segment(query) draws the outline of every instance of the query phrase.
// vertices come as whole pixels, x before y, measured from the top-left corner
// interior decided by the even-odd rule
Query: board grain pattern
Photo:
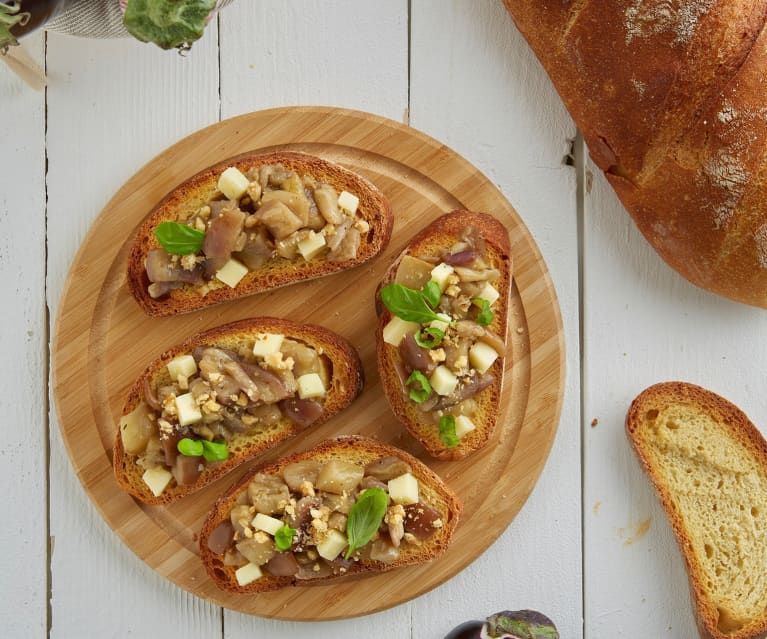
[[[115,194],[91,229],[72,265],[58,314],[53,345],[53,388],[64,442],[83,486],[108,524],[140,558],[160,574],[194,594],[228,608],[265,617],[298,620],[338,619],[367,614],[405,602],[443,583],[478,557],[508,526],[532,490],[550,450],[560,414],[564,384],[564,345],[561,315],[545,262],[519,215],[491,182],[452,150],[414,129],[368,113],[320,107],[268,109],[219,122],[182,140],[148,163]],[[198,558],[197,536],[203,517],[217,496],[243,472],[237,470],[202,491],[166,508],[140,505],[116,486],[111,470],[111,450],[117,421],[127,390],[149,361],[169,346],[197,332],[230,321],[256,315],[274,315],[321,324],[345,336],[358,349],[367,375],[364,392],[348,410],[325,424],[275,448],[258,461],[306,448],[331,435],[359,433],[395,444],[430,465],[462,498],[465,508],[452,545],[444,556],[429,564],[365,578],[364,590],[355,579],[250,596],[220,592],[207,578]],[[128,293],[125,278],[126,257],[131,237],[147,213],[172,188],[201,169],[246,151],[296,150],[319,155],[355,170],[374,182],[391,199],[395,217],[392,241],[379,258],[353,270],[178,317],[147,318]],[[460,462],[435,462],[399,427],[382,394],[375,364],[374,290],[389,265],[417,231],[444,212],[459,208],[490,212],[506,225],[510,236],[514,267],[506,376],[497,431],[487,448]]]

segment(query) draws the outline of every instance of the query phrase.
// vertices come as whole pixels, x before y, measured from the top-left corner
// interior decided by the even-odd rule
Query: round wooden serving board
[[[210,126],[177,143],[146,165],[117,192],[93,225],[71,268],[56,324],[53,353],[54,390],[62,434],[76,472],[104,519],[139,557],[160,574],[194,594],[226,607],[259,616],[296,620],[336,619],[375,612],[407,601],[443,583],[478,557],[508,526],[532,490],[550,450],[560,414],[564,380],[564,347],[560,311],[547,269],[537,247],[515,210],[488,179],[451,149],[408,127],[367,113],[325,108],[283,108],[248,114]],[[365,588],[355,579],[250,596],[220,592],[208,578],[198,558],[197,537],[204,516],[217,496],[243,472],[237,470],[202,491],[165,508],[141,505],[119,489],[112,475],[111,452],[117,423],[128,388],[147,364],[165,349],[195,333],[229,321],[260,315],[282,316],[323,325],[347,337],[358,350],[365,368],[366,388],[350,408],[327,423],[283,444],[260,459],[265,460],[306,448],[333,435],[359,433],[393,443],[428,463],[460,495],[465,507],[453,543],[445,555],[429,564],[364,578]],[[178,317],[155,319],[145,317],[127,290],[125,274],[128,243],[144,216],[176,185],[206,167],[247,151],[300,150],[342,164],[370,179],[391,199],[395,218],[392,241],[379,258],[353,270]],[[487,448],[460,462],[435,462],[399,427],[384,398],[376,369],[374,291],[387,268],[416,232],[444,212],[460,208],[489,212],[505,223],[510,235],[514,267],[506,377],[497,429]]]

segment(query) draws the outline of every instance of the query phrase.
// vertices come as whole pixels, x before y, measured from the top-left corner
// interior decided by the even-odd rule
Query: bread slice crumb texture
[[[709,636],[752,637],[745,629],[756,624],[767,625],[767,458],[765,443],[759,432],[741,411],[722,398],[701,388],[687,384],[670,383],[651,387],[636,399],[627,417],[627,428],[638,453],[663,501],[687,561],[693,588],[698,594],[702,614],[717,633]]]

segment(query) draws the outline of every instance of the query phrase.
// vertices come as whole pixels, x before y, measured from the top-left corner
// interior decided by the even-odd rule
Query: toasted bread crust
[[[322,584],[352,576],[384,572],[408,565],[424,563],[438,557],[447,549],[460,516],[462,505],[459,498],[434,472],[413,456],[393,446],[363,436],[342,436],[324,441],[311,450],[295,453],[271,463],[253,468],[226,491],[217,501],[204,521],[200,535],[200,557],[209,575],[219,588],[231,592],[251,594],[275,590],[293,585],[307,585]],[[380,458],[390,456],[397,457],[411,465],[413,475],[418,479],[420,493],[430,505],[440,512],[443,524],[429,540],[402,553],[399,559],[389,563],[378,561],[359,561],[354,563],[345,574],[310,580],[297,580],[292,577],[277,577],[268,575],[245,586],[239,586],[234,575],[236,567],[224,565],[220,557],[209,550],[207,544],[208,537],[218,524],[229,518],[229,513],[242,491],[246,489],[253,476],[258,473],[279,474],[288,464],[307,459],[327,460],[338,459],[363,465]]]
[[[195,335],[166,351],[150,364],[131,387],[122,411],[123,416],[131,412],[142,398],[145,379],[152,380],[164,372],[168,362],[178,355],[190,352],[198,345],[211,345],[227,348],[249,339],[259,332],[278,332],[288,337],[299,340],[321,351],[331,364],[331,384],[327,391],[322,416],[309,427],[319,426],[348,406],[362,391],[364,380],[363,368],[357,352],[351,344],[342,337],[320,326],[309,324],[300,324],[282,318],[259,317],[226,324]],[[179,486],[174,482],[158,497],[154,496],[142,479],[143,469],[136,464],[136,455],[126,454],[118,426],[116,433],[113,454],[113,467],[118,484],[134,497],[147,504],[167,504],[200,489],[271,447],[305,429],[285,418],[276,427],[250,437],[240,436],[237,441],[237,453],[231,453],[227,460],[203,471],[197,483],[189,486]]]
[[[168,316],[197,310],[220,303],[346,270],[364,263],[379,254],[390,240],[393,223],[391,206],[387,198],[369,181],[341,166],[307,154],[292,152],[277,152],[266,154],[244,154],[205,169],[172,190],[143,221],[136,234],[129,253],[127,275],[128,288],[144,312],[151,316]],[[338,191],[347,190],[360,198],[358,213],[369,225],[371,229],[363,236],[355,259],[333,263],[321,258],[315,258],[296,267],[294,261],[284,260],[265,265],[262,269],[249,272],[235,288],[225,287],[215,289],[202,296],[190,285],[172,291],[162,298],[154,299],[148,293],[149,282],[145,268],[145,259],[148,251],[160,246],[153,231],[160,222],[177,220],[180,211],[195,211],[206,202],[215,191],[218,178],[225,168],[234,166],[244,173],[254,167],[278,163],[301,174],[306,174],[331,185]]]
[[[495,376],[495,383],[476,396],[478,410],[473,421],[477,428],[462,438],[456,448],[447,448],[441,440],[436,426],[424,418],[419,408],[404,397],[395,363],[399,356],[397,350],[383,341],[383,330],[393,316],[383,305],[377,292],[376,304],[379,315],[376,337],[377,363],[384,393],[396,417],[433,457],[444,460],[459,460],[486,445],[495,428],[504,376],[505,358],[511,356],[509,349],[505,357],[497,359],[488,372]],[[381,288],[393,282],[400,262],[405,255],[431,255],[454,244],[468,226],[474,227],[485,240],[490,261],[502,273],[496,287],[501,294],[496,306],[494,321],[488,328],[503,338],[507,339],[510,291],[512,282],[512,259],[508,234],[504,226],[490,214],[458,210],[443,215],[418,233],[390,267],[381,282]]]
[[[693,609],[700,634],[703,639],[762,639],[767,636],[767,614],[764,610],[734,630],[723,630],[720,626],[721,609],[726,606],[726,602],[717,601],[707,584],[706,570],[703,563],[713,563],[698,551],[700,533],[686,517],[683,509],[679,504],[677,487],[666,480],[661,472],[662,461],[650,441],[650,431],[657,414],[672,408],[678,411],[688,410],[707,417],[715,423],[718,431],[728,443],[729,454],[759,470],[763,483],[767,478],[767,441],[744,413],[732,403],[716,394],[701,387],[683,382],[668,382],[654,385],[643,391],[632,403],[626,417],[625,427],[629,439],[643,469],[651,481],[671,524],[688,572]],[[727,527],[742,525],[728,518],[727,512],[717,513],[717,519]],[[693,478],[706,463],[693,460]],[[765,566],[746,566],[742,569],[765,573]],[[722,540],[706,538],[713,546],[713,553],[718,552],[717,541],[722,545]],[[759,558],[743,557],[744,562],[762,562]],[[758,496],[767,502],[767,494]],[[723,469],[713,471],[724,474]]]

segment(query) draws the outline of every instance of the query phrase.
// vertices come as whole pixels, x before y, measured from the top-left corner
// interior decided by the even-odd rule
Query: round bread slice
[[[151,316],[165,316],[188,312],[295,283],[336,273],[358,266],[378,255],[390,241],[393,220],[390,202],[373,184],[363,177],[339,165],[308,154],[292,152],[276,152],[265,154],[247,154],[233,158],[204,170],[173,189],[144,220],[138,230],[129,251],[127,277],[129,290],[144,312]],[[321,254],[308,260],[299,257],[294,260],[272,259],[259,269],[247,273],[234,288],[224,286],[208,291],[203,295],[196,286],[188,284],[156,299],[150,296],[148,289],[150,283],[145,268],[146,255],[152,249],[161,247],[153,231],[161,222],[174,221],[194,213],[217,193],[217,182],[222,172],[229,167],[237,167],[243,174],[256,167],[276,164],[334,187],[337,192],[347,191],[359,198],[357,214],[370,228],[362,234],[356,258],[331,263]]]
[[[254,468],[228,489],[217,501],[204,521],[200,535],[200,557],[209,575],[219,588],[226,591],[251,594],[275,590],[293,585],[311,585],[351,576],[379,573],[405,566],[428,562],[443,554],[448,547],[460,516],[462,505],[456,494],[429,468],[413,456],[393,446],[363,436],[343,436],[323,441],[312,449],[287,456],[272,463]],[[222,556],[211,551],[208,546],[208,539],[219,524],[229,520],[230,511],[247,490],[249,482],[256,474],[281,475],[286,465],[305,460],[316,460],[322,462],[337,460],[353,463],[362,466],[386,457],[396,457],[409,465],[413,476],[417,479],[420,497],[440,514],[440,524],[430,538],[418,544],[401,544],[399,558],[390,562],[358,559],[354,561],[343,573],[314,579],[300,580],[290,576],[274,576],[264,572],[261,577],[244,586],[239,585],[235,572],[238,567],[224,565]]]
[[[383,331],[393,316],[380,300],[380,289],[395,281],[397,270],[404,256],[435,256],[444,252],[460,240],[467,227],[473,227],[485,241],[487,257],[491,265],[499,270],[501,278],[494,284],[501,296],[494,305],[494,318],[488,329],[503,339],[507,340],[510,296],[512,281],[512,260],[509,237],[506,229],[497,219],[486,213],[457,210],[441,216],[418,233],[387,271],[376,294],[376,306],[379,316],[376,337],[378,369],[385,395],[394,414],[412,436],[419,441],[432,457],[445,460],[459,460],[478,450],[487,444],[495,428],[504,377],[505,357],[499,357],[487,372],[494,376],[494,383],[475,396],[477,407],[472,420],[476,428],[461,438],[457,446],[451,448],[441,438],[437,424],[412,401],[404,390],[400,374],[402,358],[397,348],[384,342]],[[506,358],[510,356],[510,347],[507,346]]]
[[[320,353],[328,366],[330,383],[322,402],[323,412],[308,428],[314,428],[325,422],[348,406],[363,391],[364,373],[358,353],[346,339],[323,327],[310,324],[301,324],[281,318],[259,317],[226,324],[198,334],[166,351],[148,366],[131,387],[121,415],[125,416],[132,412],[144,396],[145,384],[155,385],[171,382],[167,364],[177,356],[192,352],[196,346],[211,346],[236,352],[241,345],[253,342],[258,333],[277,333],[305,344]],[[118,484],[135,498],[149,504],[168,504],[205,486],[271,447],[303,431],[303,427],[284,416],[279,422],[250,433],[236,434],[228,444],[229,456],[225,461],[207,465],[193,485],[178,485],[174,478],[160,495],[156,496],[142,478],[145,469],[137,463],[138,456],[125,452],[119,426],[116,432],[113,454],[113,467]]]

